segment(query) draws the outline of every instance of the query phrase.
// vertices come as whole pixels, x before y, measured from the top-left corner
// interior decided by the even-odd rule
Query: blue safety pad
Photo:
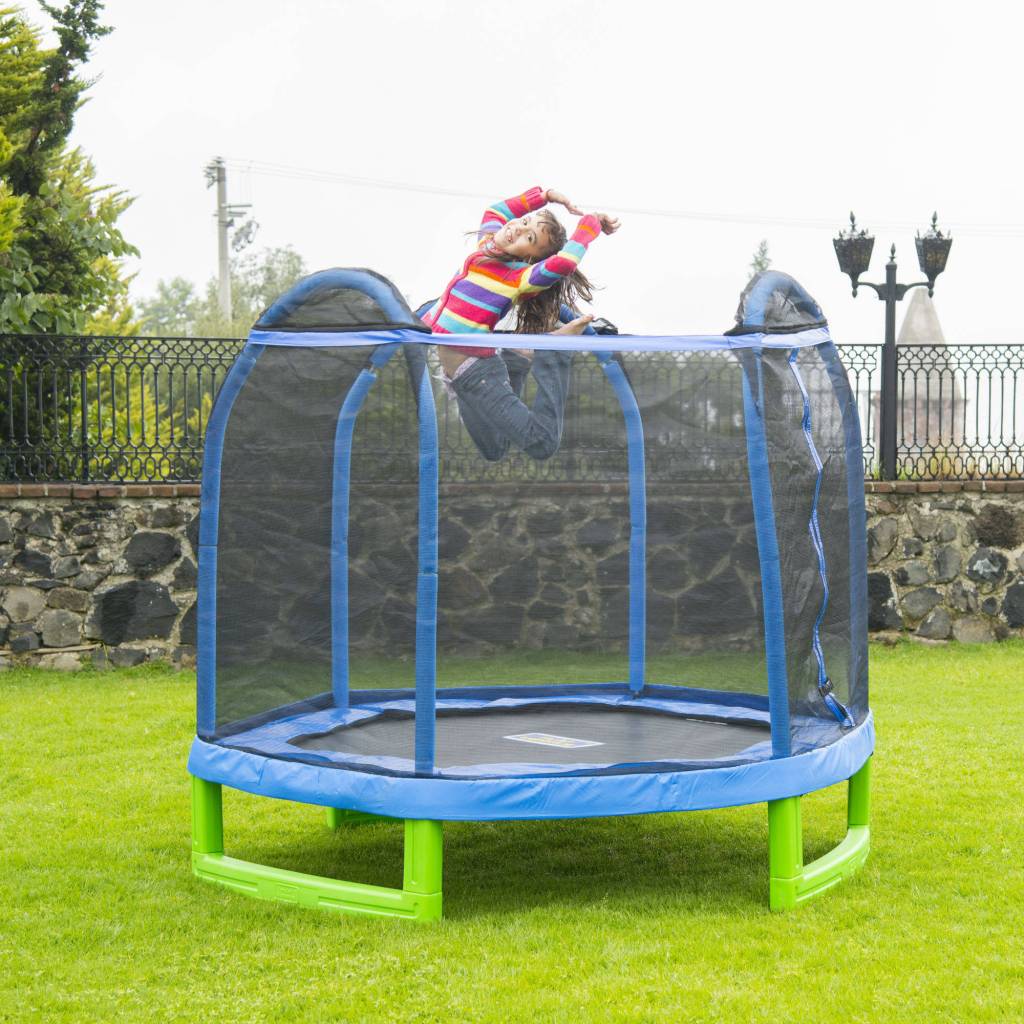
[[[195,739],[187,769],[198,777],[258,795],[401,818],[440,820],[496,820],[576,818],[708,809],[751,804],[806,794],[845,781],[863,766],[874,750],[874,725],[870,712],[864,721],[832,744],[790,756],[742,764],[689,770],[482,778],[405,777],[274,758]]]

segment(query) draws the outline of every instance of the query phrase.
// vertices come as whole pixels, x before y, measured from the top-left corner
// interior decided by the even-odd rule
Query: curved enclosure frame
[[[430,917],[440,913],[440,821],[593,816],[771,803],[773,906],[790,906],[839,879],[867,856],[867,762],[874,745],[867,690],[864,504],[857,410],[821,311],[798,282],[777,273],[763,275],[745,291],[734,333],[710,337],[517,336],[516,345],[536,345],[529,373],[514,358],[495,356],[476,375],[496,378],[536,411],[572,351],[562,442],[549,460],[482,458],[455,401],[432,373],[431,340],[392,285],[368,271],[313,274],[265,313],[219,395],[207,434],[200,533],[198,728],[189,766],[196,779],[196,873],[273,899],[297,884],[318,905],[408,916]],[[334,825],[366,815],[407,819],[407,848],[437,867],[437,888],[340,893],[237,866],[219,844],[221,784],[265,795],[328,806]],[[851,837],[828,864],[803,867],[792,804],[804,793],[851,778]]]

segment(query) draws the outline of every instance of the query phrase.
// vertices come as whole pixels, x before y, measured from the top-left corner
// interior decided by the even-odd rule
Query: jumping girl
[[[579,301],[591,301],[593,289],[577,266],[591,241],[600,233],[613,234],[620,226],[618,219],[605,214],[584,215],[561,191],[533,188],[521,195],[496,203],[485,211],[478,235],[478,245],[436,303],[422,317],[435,334],[489,334],[514,305],[517,333],[581,334],[593,317],[585,314],[554,330],[563,303],[575,311]],[[484,458],[494,462],[506,455],[510,442],[536,460],[549,458],[559,447],[573,352],[539,351],[531,362],[538,393],[531,409],[519,399],[531,364],[528,351],[440,345],[438,349],[445,379],[457,397],[461,419]],[[546,205],[558,204],[582,218],[571,238]]]

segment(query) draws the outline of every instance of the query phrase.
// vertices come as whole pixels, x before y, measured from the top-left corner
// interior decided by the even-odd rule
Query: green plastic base
[[[439,821],[406,820],[403,888],[395,889],[320,877],[235,859],[224,855],[221,785],[192,777],[193,850],[191,859],[195,876],[253,897],[340,912],[426,921],[440,919],[442,911],[442,827]],[[804,865],[800,796],[768,802],[770,863],[770,909],[788,910],[830,888],[860,868],[869,853],[869,761],[848,782],[848,833],[841,844],[820,859]],[[327,808],[327,820],[329,827],[393,820],[343,809]]]
[[[197,877],[258,898],[347,913],[402,918],[423,921],[440,919],[442,911],[442,829],[439,821],[406,820],[403,888],[394,889],[315,876],[240,860],[225,855],[223,849],[222,793],[220,784],[193,777],[192,784],[193,839],[192,866]],[[335,811],[328,821],[339,824],[346,820]]]
[[[848,829],[846,837],[834,850],[804,866],[800,796],[768,802],[770,858],[770,906],[773,911],[790,909],[828,889],[856,871],[867,859],[870,843],[869,818],[870,759],[850,779],[848,785]]]

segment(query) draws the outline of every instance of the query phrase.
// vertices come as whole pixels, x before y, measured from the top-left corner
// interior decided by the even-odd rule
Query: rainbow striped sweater
[[[542,291],[572,273],[584,255],[588,246],[601,231],[599,219],[592,215],[583,216],[572,236],[561,250],[543,260],[533,264],[501,257],[490,244],[492,236],[510,221],[546,206],[545,192],[536,186],[521,195],[494,204],[485,211],[478,234],[478,249],[467,258],[460,272],[449,283],[441,297],[423,318],[435,333],[490,333],[518,299]],[[495,354],[495,348],[459,347],[469,355],[487,356]]]

